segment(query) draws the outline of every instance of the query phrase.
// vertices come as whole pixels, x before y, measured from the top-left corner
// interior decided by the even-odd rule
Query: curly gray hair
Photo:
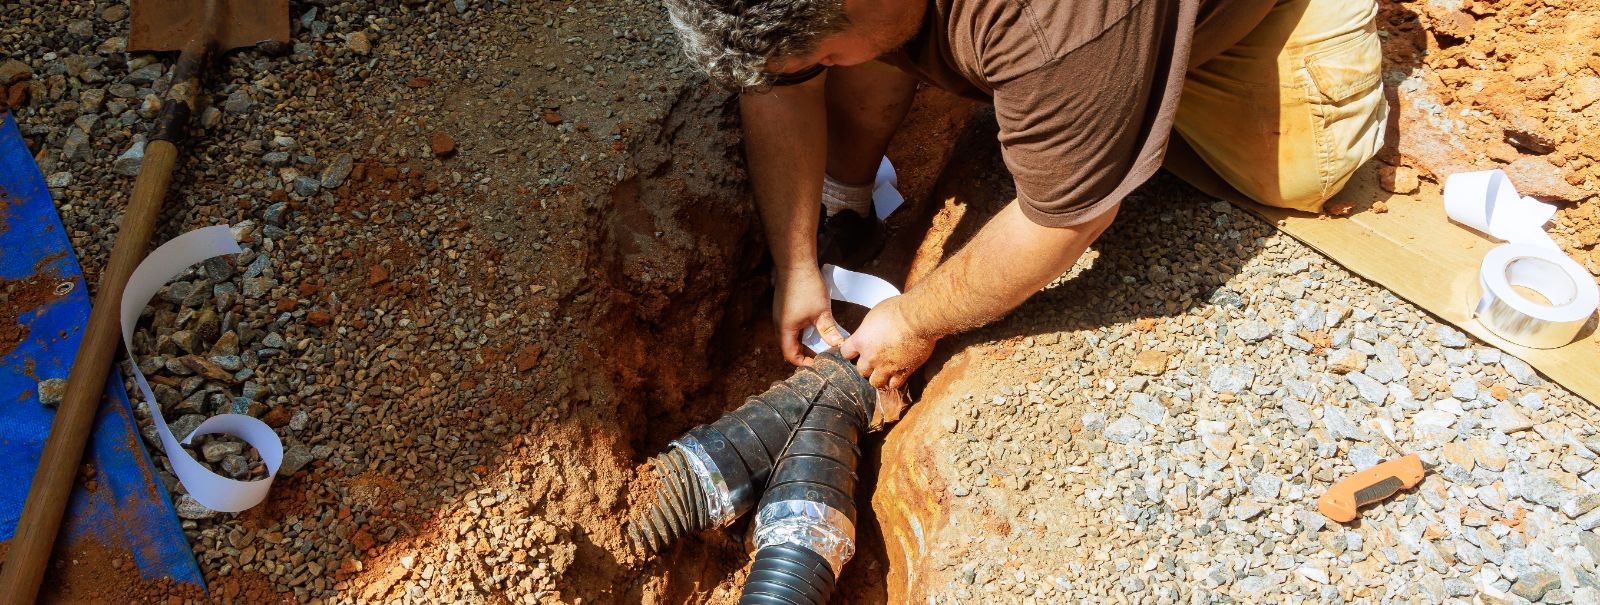
[[[762,88],[772,84],[773,76],[765,70],[770,60],[803,55],[814,51],[823,38],[843,30],[849,23],[844,8],[844,0],[666,0],[669,17],[687,57],[707,73],[713,81],[734,88]]]

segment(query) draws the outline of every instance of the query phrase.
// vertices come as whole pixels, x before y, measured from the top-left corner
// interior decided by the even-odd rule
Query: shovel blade
[[[214,50],[219,53],[236,48],[251,47],[263,42],[289,43],[288,0],[132,0],[128,52],[180,51],[193,42],[204,42],[204,21],[209,5],[214,4],[218,13]]]

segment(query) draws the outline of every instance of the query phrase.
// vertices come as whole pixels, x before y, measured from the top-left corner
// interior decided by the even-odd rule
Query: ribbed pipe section
[[[827,602],[837,576],[854,553],[856,508],[854,499],[860,455],[859,443],[876,402],[876,391],[851,368],[851,380],[829,381],[823,393],[807,411],[782,452],[760,502],[752,530],[752,541],[756,551],[752,572],[739,601],[741,605],[822,605]]]
[[[711,525],[706,491],[698,477],[690,471],[684,452],[676,447],[652,459],[652,466],[660,483],[656,493],[656,500],[645,510],[644,514],[629,523],[627,529],[635,548],[645,552],[657,552],[683,535],[703,530]]]
[[[836,576],[826,560],[810,549],[795,545],[781,544],[766,547],[758,551],[739,601],[739,605],[825,605],[836,582]]]
[[[714,422],[691,429],[674,446],[651,462],[660,486],[650,504],[627,524],[627,533],[637,550],[648,553],[658,552],[683,536],[730,523],[753,507],[765,487],[781,453],[790,445],[792,436],[806,414],[831,413],[870,414],[876,393],[850,363],[834,351],[817,356],[811,366],[797,369],[795,373]],[[685,443],[693,444],[693,452],[686,451]],[[815,412],[825,408],[834,412]]]

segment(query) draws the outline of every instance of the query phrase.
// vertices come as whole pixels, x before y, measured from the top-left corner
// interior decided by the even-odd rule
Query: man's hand
[[[860,326],[844,343],[841,352],[846,359],[855,359],[858,371],[876,388],[896,390],[903,386],[910,375],[929,359],[938,336],[931,336],[915,330],[903,312],[904,296],[896,296],[883,301],[868,313]]]
[[[831,313],[831,306],[826,286],[818,267],[811,265],[777,271],[773,305],[774,320],[778,327],[780,346],[785,359],[798,366],[809,365],[811,359],[810,352],[801,342],[801,336],[805,329],[815,325],[825,342],[831,346],[838,346],[844,343],[838,326]]]

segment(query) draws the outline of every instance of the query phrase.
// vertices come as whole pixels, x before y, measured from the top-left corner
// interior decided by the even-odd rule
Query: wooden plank
[[[1376,283],[1485,342],[1527,362],[1542,374],[1593,404],[1600,402],[1600,342],[1593,317],[1580,340],[1561,348],[1545,350],[1522,347],[1497,336],[1470,315],[1478,297],[1478,271],[1484,254],[1501,243],[1450,221],[1444,213],[1440,190],[1430,184],[1413,196],[1391,194],[1378,187],[1375,169],[1369,165],[1332,202],[1355,203],[1355,213],[1345,218],[1321,217],[1248,203],[1237,204],[1276,224],[1281,230],[1326,255],[1359,276]],[[1389,210],[1381,214],[1370,210],[1377,201],[1386,204]]]

